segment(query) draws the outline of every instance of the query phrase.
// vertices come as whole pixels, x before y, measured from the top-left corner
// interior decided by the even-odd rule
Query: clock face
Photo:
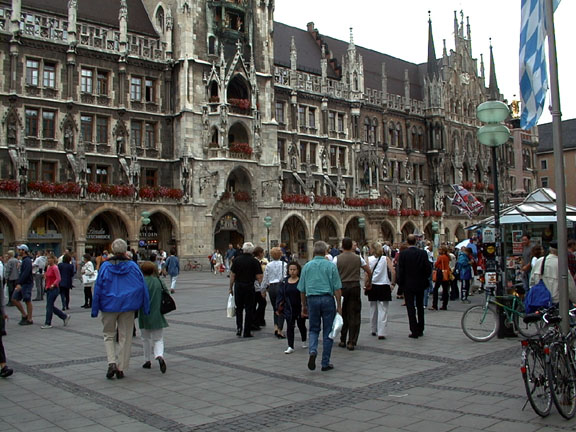
[[[469,84],[470,80],[470,75],[467,73],[464,73],[460,74],[460,80],[462,84]]]

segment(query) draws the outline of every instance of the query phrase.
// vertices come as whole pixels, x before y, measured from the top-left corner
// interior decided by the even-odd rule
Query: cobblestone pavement
[[[63,327],[55,316],[52,329],[41,331],[45,305],[35,302],[35,326],[19,327],[16,308],[7,308],[10,319],[4,341],[10,365],[16,370],[12,377],[0,381],[0,431],[119,431],[346,431],[492,431],[497,432],[574,431],[576,421],[565,421],[554,411],[547,419],[541,419],[528,406],[523,410],[526,399],[519,369],[519,342],[513,339],[495,340],[482,344],[471,342],[461,332],[459,322],[464,306],[457,302],[449,304],[449,311],[427,312],[425,338],[409,339],[406,313],[399,300],[391,302],[389,336],[385,341],[370,336],[367,301],[364,297],[361,337],[355,352],[334,346],[332,360],[336,368],[330,372],[310,371],[306,367],[308,356],[296,336],[296,352],[285,355],[286,341],[273,337],[271,308],[267,312],[268,325],[250,340],[235,337],[235,321],[225,317],[228,279],[208,273],[183,272],[175,298],[179,309],[167,316],[170,326],[165,333],[167,373],[163,376],[155,363],[151,370],[142,369],[142,343],[135,338],[131,363],[124,380],[106,380],[105,373],[107,368],[100,319],[91,319],[88,311],[80,308],[83,298],[81,289],[72,290],[72,318],[68,327]]]

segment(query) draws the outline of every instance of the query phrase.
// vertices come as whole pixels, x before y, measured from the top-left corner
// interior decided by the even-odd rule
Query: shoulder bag
[[[161,300],[160,311],[162,315],[169,313],[175,310],[176,310],[176,305],[175,301],[168,291],[163,288],[162,287]],[[159,278],[157,279],[161,282]]]

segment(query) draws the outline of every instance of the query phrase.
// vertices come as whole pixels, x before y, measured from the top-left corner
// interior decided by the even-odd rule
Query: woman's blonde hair
[[[382,256],[383,252],[382,244],[379,242],[373,242],[371,246],[372,253],[376,256],[378,257]]]
[[[273,247],[270,252],[270,256],[271,256],[273,260],[279,260],[282,256],[282,251],[280,247]]]

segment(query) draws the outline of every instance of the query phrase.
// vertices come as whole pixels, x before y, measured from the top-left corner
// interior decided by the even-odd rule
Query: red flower
[[[390,209],[389,211],[388,209],[388,215],[391,216],[398,216],[398,210],[394,209]]]
[[[238,191],[234,193],[234,197],[235,201],[243,202],[247,202],[251,201],[251,196],[248,192],[242,191]]]
[[[16,180],[0,180],[0,190],[3,191],[11,192],[15,192],[19,190],[19,182]]]
[[[230,152],[233,153],[240,153],[245,154],[249,156],[252,155],[253,151],[249,144],[245,143],[233,143],[231,144],[230,145]]]
[[[228,98],[228,103],[233,106],[239,108],[243,110],[249,110],[251,106],[250,100],[246,99]]]

